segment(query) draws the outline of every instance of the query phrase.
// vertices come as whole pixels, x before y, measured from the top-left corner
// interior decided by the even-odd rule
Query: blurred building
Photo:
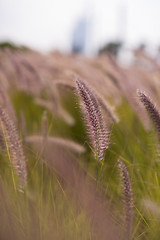
[[[87,28],[87,22],[86,17],[85,19],[84,17],[80,19],[76,24],[73,32],[72,43],[72,52],[77,53],[84,53],[85,51],[86,44]]]

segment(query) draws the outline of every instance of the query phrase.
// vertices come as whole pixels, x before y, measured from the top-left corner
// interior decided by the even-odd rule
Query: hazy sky
[[[148,43],[159,45],[160,41],[160,0],[0,0],[0,40],[10,40],[25,44],[37,49],[42,50],[58,49],[67,51],[71,46],[71,38],[74,27],[77,21],[83,16],[87,18],[90,29],[88,33],[88,45],[91,50],[103,45],[108,40],[115,40],[121,37],[131,47],[139,42],[145,41]]]

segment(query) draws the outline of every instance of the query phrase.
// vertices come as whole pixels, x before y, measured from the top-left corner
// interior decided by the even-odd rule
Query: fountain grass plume
[[[132,232],[133,220],[133,206],[134,206],[133,202],[133,198],[132,187],[130,182],[129,175],[128,171],[124,163],[119,159],[118,162],[118,167],[120,170],[122,181],[122,191],[123,195],[124,211],[125,211],[124,216],[124,236],[126,240],[129,240],[131,236]]]
[[[32,143],[39,143],[41,146],[50,144],[53,145],[66,148],[66,149],[71,150],[74,152],[80,153],[84,153],[85,152],[85,148],[81,145],[75,142],[68,139],[64,139],[59,137],[47,136],[45,138],[45,142],[44,139],[44,135],[40,136],[32,135],[34,136],[27,136],[26,138],[26,142],[34,144]]]
[[[23,151],[22,145],[18,135],[18,131],[14,122],[8,115],[2,107],[0,105],[0,126],[2,130],[4,139],[5,141],[6,148],[8,155],[9,159],[13,166],[16,171],[17,174],[21,181],[21,187],[25,185],[27,183],[27,179],[26,160]]]
[[[150,117],[155,128],[156,132],[158,136],[159,142],[160,140],[160,113],[158,109],[154,103],[151,99],[145,92],[138,89],[137,92],[138,97],[139,97],[141,102],[142,102],[146,109]]]
[[[71,85],[73,84],[66,82],[68,81],[62,80],[54,80],[53,84],[55,84],[55,85],[63,87],[72,91],[75,91],[75,87],[73,86]]]
[[[85,120],[88,130],[90,141],[94,152],[95,158],[99,161],[103,160],[105,150],[108,148],[109,144],[109,132],[107,129],[103,120],[103,115],[102,117],[100,106],[93,91],[84,81],[77,77],[76,82],[78,94],[80,96],[82,109],[84,114]]]
[[[118,117],[115,113],[113,109],[103,96],[101,95],[94,89],[94,94],[96,97],[98,101],[101,106],[101,107],[105,112],[109,118],[110,118],[113,123],[117,123],[119,122],[119,118]],[[56,80],[58,81],[54,81],[54,85],[55,84],[59,86],[61,86],[72,91],[76,91],[76,89],[72,84],[67,82],[68,81]]]

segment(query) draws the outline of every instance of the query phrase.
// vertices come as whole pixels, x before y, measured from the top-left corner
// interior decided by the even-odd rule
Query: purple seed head
[[[144,105],[153,124],[157,133],[159,141],[160,141],[160,113],[156,106],[151,99],[145,92],[138,89],[137,92],[137,94],[140,100],[143,104]]]
[[[103,115],[102,117],[100,106],[93,91],[84,81],[77,77],[76,81],[78,94],[80,96],[81,100],[81,104],[85,119],[91,144],[93,148],[95,156],[95,158],[99,161],[103,160],[104,156],[104,150],[108,148],[109,144],[109,133],[106,128],[103,119]]]
[[[132,232],[133,218],[133,209],[134,205],[133,202],[133,198],[132,187],[130,182],[129,175],[128,171],[124,163],[119,159],[118,162],[118,168],[120,169],[122,181],[122,192],[123,196],[124,210],[125,211],[124,216],[125,223],[124,224],[125,230],[124,228],[125,239],[129,240]]]

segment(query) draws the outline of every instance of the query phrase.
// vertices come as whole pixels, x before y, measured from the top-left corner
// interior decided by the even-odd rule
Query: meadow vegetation
[[[160,67],[155,59],[140,51],[135,52],[134,62],[127,66],[122,65],[111,55],[102,55],[92,58],[88,58],[81,55],[65,54],[54,52],[47,55],[25,48],[15,48],[8,45],[2,45],[0,49],[0,227],[0,239],[12,239],[19,240],[23,239],[88,240],[103,240],[160,239],[160,163],[159,159],[160,153],[159,139],[160,135],[160,114],[159,110],[160,98]]]

